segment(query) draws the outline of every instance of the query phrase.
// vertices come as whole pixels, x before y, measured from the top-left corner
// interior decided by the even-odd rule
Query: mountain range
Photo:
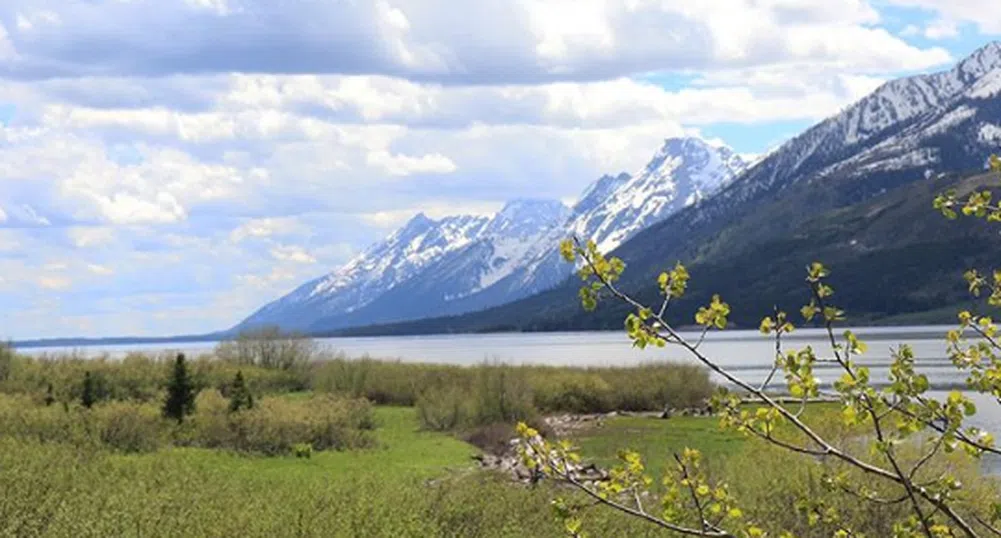
[[[871,321],[909,315],[962,301],[962,287],[945,289],[931,281],[986,258],[964,243],[999,246],[997,234],[984,235],[968,226],[939,222],[930,207],[934,189],[982,180],[974,175],[1001,143],[1001,43],[989,43],[947,71],[892,80],[839,113],[815,125],[749,166],[728,148],[695,138],[668,139],[642,171],[602,177],[590,186],[571,209],[554,201],[514,200],[494,217],[459,216],[433,220],[419,214],[400,230],[343,267],[262,308],[236,328],[270,324],[317,333],[379,333],[620,327],[622,313],[614,308],[601,315],[583,315],[576,303],[572,268],[558,259],[558,241],[571,233],[595,241],[603,251],[620,256],[628,266],[622,287],[640,295],[648,293],[657,272],[679,260],[689,264],[707,286],[679,309],[693,308],[711,289],[768,309],[753,298],[763,296],[792,302],[794,295],[782,287],[795,287],[802,266],[821,254],[856,269],[860,291],[846,295],[849,306]],[[767,312],[735,311],[735,319],[750,324]],[[895,267],[891,255],[911,263],[915,269]],[[900,290],[896,283],[905,279],[913,291]]]
[[[509,201],[502,210],[490,217],[466,215],[450,216],[435,220],[419,213],[393,234],[335,271],[306,283],[251,315],[233,330],[269,325],[308,332],[471,312],[510,302],[552,288],[565,280],[573,270],[559,258],[558,241],[570,234],[591,239],[610,251],[643,229],[684,207],[694,205],[725,186],[746,168],[746,163],[729,148],[694,138],[669,138],[637,175],[623,173],[603,176],[589,186],[570,209],[558,201],[523,199]]]

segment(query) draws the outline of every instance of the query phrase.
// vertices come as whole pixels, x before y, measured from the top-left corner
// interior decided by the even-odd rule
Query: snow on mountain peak
[[[989,71],[982,76],[976,81],[967,94],[970,98],[979,99],[991,99],[1001,93],[1001,67]]]
[[[978,78],[984,74],[1001,66],[1001,42],[997,41],[992,41],[972,53],[960,62],[952,71],[963,78],[965,82],[969,82],[974,79]]]
[[[570,227],[576,235],[594,240],[602,251],[608,252],[642,229],[664,218],[683,207],[697,202],[725,185],[746,168],[746,163],[728,147],[709,143],[697,137],[667,138],[646,166],[636,175],[623,182],[604,202],[576,216]]]
[[[602,203],[613,193],[624,184],[633,177],[624,172],[614,176],[606,174],[602,176],[597,180],[589,185],[577,200],[573,207],[573,213],[580,214],[592,210],[597,206]]]
[[[485,231],[485,235],[494,236],[526,237],[540,232],[564,221],[568,213],[568,208],[560,202],[555,200],[535,199],[516,199],[509,202],[492,218]]]

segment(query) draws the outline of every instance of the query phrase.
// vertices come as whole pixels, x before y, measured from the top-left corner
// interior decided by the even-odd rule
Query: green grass
[[[311,458],[306,460],[284,457],[245,456],[222,451],[192,448],[169,448],[159,451],[156,455],[118,456],[112,457],[136,461],[149,457],[154,457],[184,465],[228,473],[239,479],[314,482],[343,479],[392,477],[409,479],[439,476],[446,470],[468,467],[476,448],[447,435],[419,431],[414,409],[402,407],[375,407],[374,412],[377,423],[376,436],[376,448],[361,450],[315,452]]]
[[[41,443],[26,438],[0,437],[0,536],[63,538],[119,536],[124,537],[294,536],[309,537],[562,537],[549,506],[554,496],[570,494],[545,482],[533,488],[515,484],[503,476],[473,470],[469,457],[477,449],[445,434],[419,431],[414,408],[376,407],[376,449],[316,452],[312,458],[245,456],[216,450],[166,447],[151,453],[125,455],[104,450],[83,450],[65,443]],[[886,536],[885,528],[874,523],[897,520],[900,506],[857,511],[850,498],[832,496],[816,489],[816,464],[799,456],[754,449],[756,443],[719,430],[716,419],[699,417],[652,418],[618,417],[578,436],[584,455],[609,463],[619,448],[632,447],[646,456],[652,476],[660,475],[672,452],[690,446],[706,454],[706,464],[734,478],[735,493],[749,516],[778,528],[792,528],[798,537],[831,536],[804,526],[790,506],[801,496],[823,495],[859,517],[856,523],[875,532],[866,535]],[[662,536],[654,527],[605,509],[595,509],[584,515],[589,536],[633,537]],[[980,490],[969,493],[977,499],[997,498]],[[807,416],[823,412],[828,405],[809,408]]]
[[[414,410],[407,408],[377,408],[379,448],[341,452],[320,452],[310,459],[250,457],[203,449],[167,448],[148,454],[124,455],[103,451],[82,451],[70,445],[0,436],[0,536],[67,538],[118,536],[364,537],[561,536],[548,506],[554,492],[550,486],[527,488],[490,473],[472,472],[470,456],[476,449],[444,434],[418,432]],[[654,536],[649,526],[604,512],[589,516],[589,527],[601,536]]]
[[[706,466],[710,469],[718,467],[727,460],[754,446],[755,440],[749,439],[734,431],[720,429],[718,417],[674,417],[667,419],[633,416],[619,416],[606,419],[603,425],[579,432],[573,439],[585,460],[607,467],[618,463],[617,455],[619,450],[626,449],[635,451],[642,455],[650,474],[655,477],[661,477],[668,464],[673,462],[673,455],[687,448],[699,450],[703,455]],[[812,403],[807,406],[802,417],[810,423],[830,420],[831,416],[838,414],[838,405],[829,403]],[[758,405],[749,405],[748,409],[752,412]]]
[[[606,420],[603,426],[587,430],[573,438],[585,459],[606,467],[617,464],[617,454],[620,449],[634,450],[642,455],[651,475],[655,477],[661,477],[668,462],[673,462],[673,454],[688,448],[700,450],[706,458],[707,464],[711,465],[737,453],[746,446],[746,440],[737,433],[719,430],[719,419],[708,417],[675,417],[668,419],[641,417],[616,417]]]

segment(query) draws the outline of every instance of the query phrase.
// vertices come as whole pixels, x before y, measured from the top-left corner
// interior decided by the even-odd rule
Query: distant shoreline
[[[16,340],[11,342],[14,347],[20,349],[83,347],[162,344],[211,343],[227,339],[233,336],[229,331],[199,335],[186,335],[166,337],[120,337],[98,338],[65,338]],[[860,326],[844,326],[836,329],[837,335],[849,328],[865,339],[879,341],[892,340],[903,337],[909,339],[929,339],[944,338],[947,331],[955,327],[951,325],[922,325],[910,326],[873,324]],[[314,339],[343,338],[363,338],[461,336],[512,334],[553,334],[608,333],[620,332],[619,329],[606,330],[566,331],[514,331],[418,333],[352,334],[352,329],[345,329],[341,334],[333,333],[306,335]],[[815,336],[822,328],[804,328],[782,337],[787,341],[805,340]],[[725,339],[727,334],[757,332],[749,328],[735,328],[716,334]],[[700,331],[697,327],[683,327],[678,330],[687,333]]]

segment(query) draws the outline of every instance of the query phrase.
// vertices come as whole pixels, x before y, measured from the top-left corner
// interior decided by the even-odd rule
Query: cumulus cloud
[[[87,269],[92,273],[96,275],[105,276],[114,275],[114,269],[102,265],[96,264],[87,264]]]
[[[942,20],[964,22],[976,25],[983,34],[994,34],[1001,33],[1001,4],[994,2],[985,2],[981,0],[886,0],[889,4],[906,7],[919,8],[937,14]],[[934,23],[930,28],[935,27]]]
[[[572,200],[599,174],[639,170],[667,136],[694,134],[723,123],[749,125],[812,121],[828,116],[896,74],[942,66],[954,58],[944,47],[911,44],[885,30],[881,13],[865,0],[723,0],[708,2],[521,0],[517,1],[385,0],[342,2],[243,0],[130,0],[126,2],[58,2],[51,0],[0,1],[0,269],[5,298],[0,315],[14,320],[11,337],[206,332],[231,325],[262,304],[345,261],[420,211],[436,218],[459,212],[491,215],[510,197],[527,195]],[[943,21],[969,22],[962,9],[929,0],[892,0],[925,8]],[[922,21],[914,33],[948,31]]]
[[[108,227],[69,227],[66,232],[68,237],[73,245],[78,248],[88,248],[108,245],[114,241],[116,236],[114,228]]]
[[[446,174],[455,172],[457,168],[454,162],[446,156],[439,154],[429,154],[416,157],[399,154],[393,155],[386,151],[377,151],[366,154],[366,162],[370,165],[381,168],[391,176],[406,176],[414,174]]]
[[[660,69],[703,69],[722,65],[733,67],[791,61],[838,62],[848,59],[867,69],[924,68],[948,58],[942,49],[918,49],[870,25],[880,18],[867,2],[852,0],[821,2],[790,0],[759,2],[748,0],[676,3],[645,0],[612,3],[595,0],[529,0],[515,3],[499,0],[459,3],[443,0],[378,0],[370,2],[339,2],[243,0],[237,10],[221,0],[159,0],[151,10],[152,0],[106,3],[54,3],[43,0],[22,0],[0,10],[0,17],[19,56],[6,67],[10,74],[25,77],[79,76],[105,73],[144,74],[238,72],[380,74],[451,83],[498,83],[601,79]],[[47,23],[18,27],[19,16],[76,21],[73,25]]]
[[[269,238],[276,236],[285,236],[293,234],[303,234],[307,232],[302,224],[295,218],[269,218],[249,219],[241,224],[230,233],[230,239],[234,242],[240,242],[249,238],[256,238],[258,239]]]
[[[305,264],[314,264],[318,260],[301,247],[294,245],[278,245],[270,250],[271,256],[277,260]]]
[[[930,39],[941,39],[957,37],[959,33],[958,24],[954,21],[940,18],[927,25],[924,31],[924,36]]]

